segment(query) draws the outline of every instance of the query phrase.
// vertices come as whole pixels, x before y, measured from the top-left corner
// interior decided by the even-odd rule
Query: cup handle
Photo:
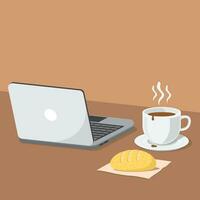
[[[182,128],[181,127],[181,131],[185,131],[186,130],[190,127],[191,123],[191,118],[190,117],[186,115],[182,115],[181,118],[181,120],[186,119],[187,119],[188,122],[186,126]]]

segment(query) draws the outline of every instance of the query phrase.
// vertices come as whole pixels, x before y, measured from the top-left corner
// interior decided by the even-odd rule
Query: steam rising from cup
[[[165,94],[161,88],[161,83],[162,82],[158,81],[156,87],[156,89],[154,85],[152,86],[152,90],[154,94],[153,99],[153,101],[157,98],[158,94],[159,91],[160,97],[158,99],[158,104],[160,104],[160,103],[163,99],[165,96]],[[168,104],[168,102],[171,97],[171,93],[169,92],[168,85],[166,85],[165,90],[168,96],[167,96],[166,101]]]

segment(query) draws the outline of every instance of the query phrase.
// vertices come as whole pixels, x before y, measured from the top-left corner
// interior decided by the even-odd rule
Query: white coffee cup
[[[185,131],[186,130],[190,127],[191,123],[191,119],[189,116],[185,115],[181,115],[181,111],[179,109],[168,107],[154,107],[143,110],[142,117],[143,118],[142,122],[144,134],[147,135],[148,139],[150,143],[155,144],[161,145],[168,144],[176,140],[181,131]],[[154,113],[157,112],[164,112],[173,113],[173,115],[169,116],[157,116],[155,114],[153,118],[150,114],[150,113]],[[181,123],[182,119],[187,119],[188,122],[186,126],[182,128]]]

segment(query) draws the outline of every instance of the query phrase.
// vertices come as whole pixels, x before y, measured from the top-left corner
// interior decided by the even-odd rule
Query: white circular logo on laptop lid
[[[45,118],[49,121],[53,121],[52,122],[57,120],[57,114],[54,110],[50,109],[46,109],[44,113]]]

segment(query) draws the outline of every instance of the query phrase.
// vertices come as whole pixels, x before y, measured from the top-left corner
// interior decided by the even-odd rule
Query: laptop
[[[64,144],[83,147],[96,147],[107,142],[117,136],[121,135],[134,127],[134,122],[130,119],[125,119],[103,116],[89,116],[85,95],[83,90],[79,89],[67,88],[32,84],[12,82],[8,86],[9,93],[18,136],[20,140],[29,141],[35,143],[49,143]]]

